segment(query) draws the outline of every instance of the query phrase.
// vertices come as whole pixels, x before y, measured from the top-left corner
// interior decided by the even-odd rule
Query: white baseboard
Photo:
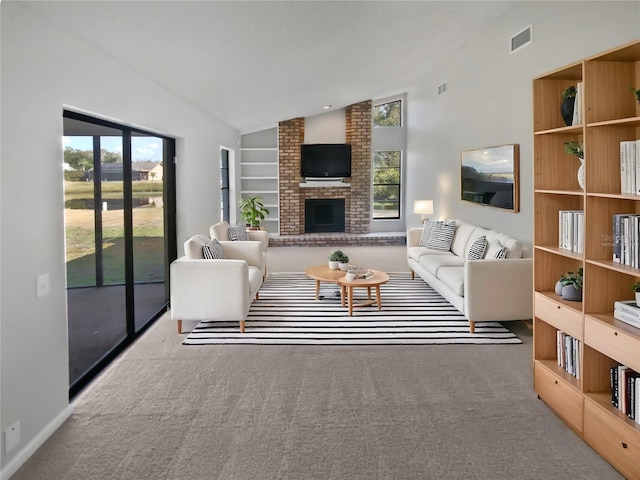
[[[43,429],[22,449],[14,456],[0,472],[0,480],[8,480],[37,450],[73,413],[73,407],[70,404]]]

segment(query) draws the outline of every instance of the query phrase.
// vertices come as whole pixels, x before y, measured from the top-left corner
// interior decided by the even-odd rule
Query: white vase
[[[578,157],[581,163],[580,167],[578,168],[577,175],[577,179],[580,186],[583,191],[585,188],[585,180],[584,163],[584,159],[579,157]]]
[[[640,292],[635,292],[635,298],[636,304],[639,308],[640,306]]]
[[[339,262],[335,261],[329,261],[329,268],[332,270],[337,270],[339,267]]]
[[[340,270],[347,271],[349,266],[349,264],[348,263],[344,263],[340,262],[338,265]]]

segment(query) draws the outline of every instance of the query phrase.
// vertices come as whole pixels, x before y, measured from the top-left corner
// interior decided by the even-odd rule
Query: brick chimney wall
[[[371,119],[372,102],[369,100],[346,107],[346,143],[351,143],[352,155],[352,176],[344,180],[351,185],[347,187],[324,187],[302,188],[298,185],[305,180],[300,176],[300,146],[304,141],[304,118],[296,118],[279,123],[279,191],[280,235],[297,235],[305,233],[304,209],[305,199],[345,199],[345,233],[370,233],[371,199]]]

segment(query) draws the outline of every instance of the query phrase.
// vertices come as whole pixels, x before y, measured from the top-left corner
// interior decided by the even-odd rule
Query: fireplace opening
[[[305,233],[324,232],[345,232],[345,199],[307,199],[305,202]]]

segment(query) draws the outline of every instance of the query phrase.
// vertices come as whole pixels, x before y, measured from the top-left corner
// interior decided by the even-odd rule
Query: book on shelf
[[[628,213],[622,214],[613,214],[612,219],[613,245],[613,262],[619,263],[637,268],[640,267],[640,249],[638,245],[640,237],[640,215]]]
[[[583,82],[577,82],[576,87],[576,92],[572,120],[572,126],[581,125],[582,123],[582,116],[583,94]]]
[[[622,310],[616,307],[614,310],[614,318],[618,320],[635,328],[640,329],[640,319],[633,313],[629,313],[628,311]]]
[[[558,365],[564,369],[568,373],[578,379],[581,377],[580,357],[580,350],[581,348],[579,340],[561,331],[557,331],[557,359]]]
[[[559,210],[559,234],[558,239],[560,248],[579,253],[583,253],[584,247],[584,211],[580,210]]]
[[[622,194],[640,195],[640,140],[633,140],[629,141],[620,141],[620,171],[621,175],[620,179],[621,191]]]

